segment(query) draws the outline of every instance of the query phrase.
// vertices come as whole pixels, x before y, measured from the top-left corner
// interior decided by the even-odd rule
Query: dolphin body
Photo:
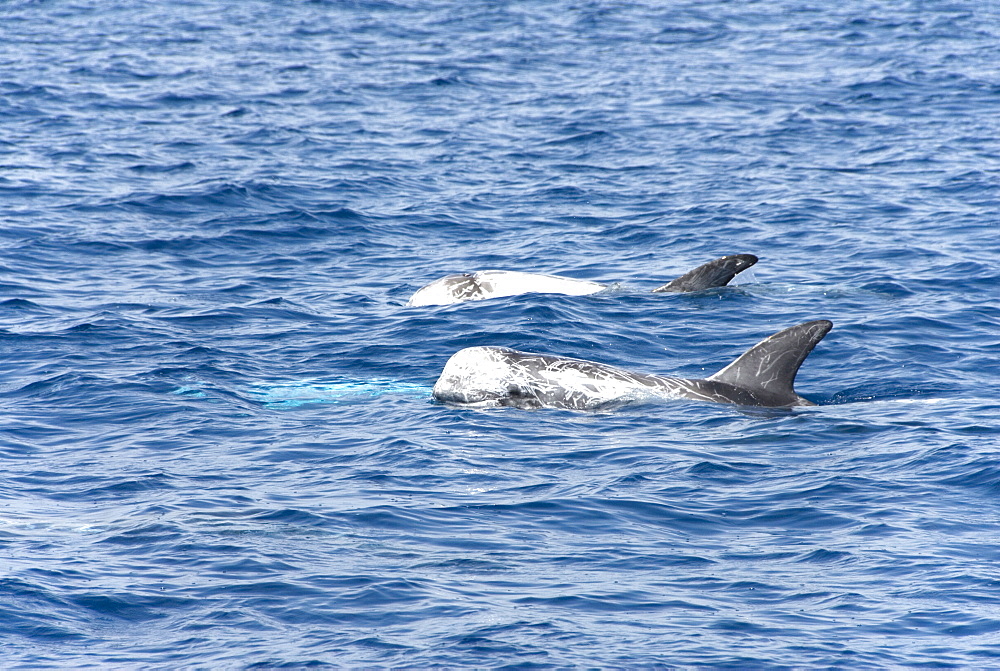
[[[434,399],[445,403],[484,408],[507,406],[527,409],[545,407],[579,410],[601,410],[616,407],[631,401],[653,398],[682,399],[763,407],[787,407],[816,405],[794,392],[793,384],[797,371],[810,352],[832,327],[831,321],[817,320],[793,326],[764,339],[720,371],[705,379],[682,379],[627,371],[610,365],[571,358],[522,352],[500,347],[473,347],[460,350],[449,359],[432,390]]]
[[[576,296],[593,294],[606,289],[608,285],[590,281],[552,275],[496,270],[485,270],[472,273],[451,275],[432,282],[415,292],[408,302],[409,306],[444,305],[531,293],[552,293]],[[701,265],[670,282],[653,290],[653,292],[688,292],[726,285],[737,274],[757,263],[758,258],[750,254],[737,254],[722,257]]]

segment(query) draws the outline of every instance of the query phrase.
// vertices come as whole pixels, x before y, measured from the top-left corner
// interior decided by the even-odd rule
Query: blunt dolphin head
[[[761,341],[720,371],[705,379],[686,379],[632,372],[605,364],[564,357],[527,353],[500,347],[474,347],[461,350],[450,358],[433,388],[433,398],[446,403],[484,407],[511,406],[521,408],[553,407],[580,410],[598,410],[645,398],[685,399],[763,407],[789,407],[815,405],[796,393],[793,386],[797,371],[810,352],[833,326],[828,320],[817,320],[790,327]]]
[[[531,293],[551,293],[575,296],[593,294],[608,288],[606,284],[552,275],[496,270],[485,270],[471,273],[451,275],[432,282],[415,292],[408,302],[410,306],[444,305]],[[687,292],[725,286],[739,273],[757,263],[758,258],[750,254],[737,254],[719,258],[699,266],[670,282],[653,290],[653,292]]]

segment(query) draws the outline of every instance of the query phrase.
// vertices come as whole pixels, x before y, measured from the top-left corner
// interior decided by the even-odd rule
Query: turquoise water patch
[[[387,379],[376,378],[368,380],[339,379],[335,380],[313,380],[255,385],[250,391],[251,396],[261,402],[269,409],[290,409],[309,404],[321,403],[330,404],[368,400],[389,394],[428,398],[432,395],[430,386]]]

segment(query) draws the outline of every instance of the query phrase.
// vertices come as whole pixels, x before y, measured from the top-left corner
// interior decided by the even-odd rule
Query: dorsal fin
[[[707,379],[728,384],[762,395],[773,398],[775,405],[790,405],[805,401],[794,392],[794,379],[801,365],[815,346],[832,329],[832,322],[825,320],[816,320],[793,326],[764,339],[722,370]]]
[[[722,257],[704,264],[666,284],[653,290],[653,292],[682,292],[697,291],[709,288],[725,286],[739,273],[757,263],[758,258],[750,254],[737,254]]]

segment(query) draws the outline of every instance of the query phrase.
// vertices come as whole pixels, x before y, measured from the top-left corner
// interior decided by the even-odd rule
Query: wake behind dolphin
[[[526,293],[551,293],[575,296],[593,294],[608,288],[606,284],[559,276],[511,271],[485,270],[472,273],[452,275],[437,280],[419,289],[408,301],[408,306],[444,305],[518,295]],[[737,254],[719,258],[699,266],[670,282],[651,291],[655,292],[687,292],[725,286],[739,273],[757,263],[758,258],[750,254]]]
[[[598,410],[645,398],[684,399],[764,407],[787,407],[816,405],[794,392],[793,384],[797,371],[810,352],[832,327],[831,321],[817,320],[790,327],[761,341],[723,369],[706,379],[681,379],[628,371],[605,364],[570,358],[521,352],[501,347],[473,347],[460,350],[449,359],[432,390],[433,397],[442,402],[480,407],[511,406],[521,408],[549,407],[580,410]]]

